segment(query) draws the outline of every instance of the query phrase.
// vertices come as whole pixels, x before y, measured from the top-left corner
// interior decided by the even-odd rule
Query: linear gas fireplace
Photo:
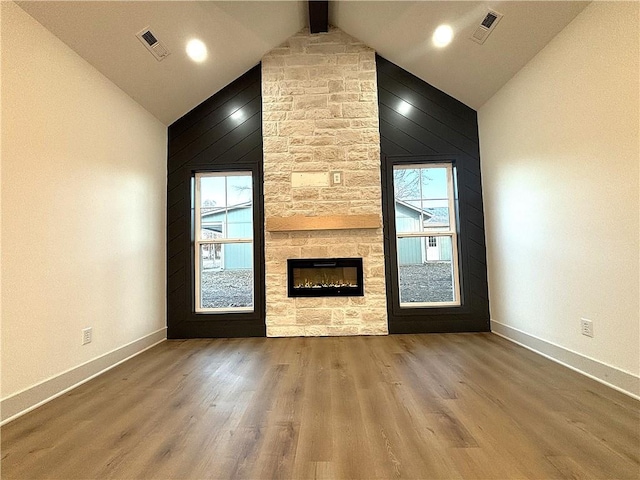
[[[363,281],[363,267],[362,258],[322,258],[320,259],[288,259],[288,297],[295,297],[353,296],[364,296]]]

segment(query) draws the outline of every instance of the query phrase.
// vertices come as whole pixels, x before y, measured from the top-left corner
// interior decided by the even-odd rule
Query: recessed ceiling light
[[[449,25],[441,25],[435,29],[432,39],[435,46],[440,47],[444,47],[448,45],[452,40],[454,35],[453,30]]]
[[[186,51],[188,55],[193,61],[198,62],[203,62],[207,57],[207,49],[205,44],[201,40],[195,39],[191,39],[187,44]]]

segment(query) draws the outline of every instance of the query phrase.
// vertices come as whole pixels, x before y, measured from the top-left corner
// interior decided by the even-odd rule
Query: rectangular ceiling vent
[[[474,41],[480,44],[483,44],[499,22],[503,15],[493,10],[489,10],[484,18],[481,22],[476,28],[470,38]]]
[[[156,36],[152,33],[149,27],[147,27],[142,30],[135,35],[142,43],[152,54],[158,61],[161,61],[168,56],[170,52],[168,50],[163,43],[158,40]]]

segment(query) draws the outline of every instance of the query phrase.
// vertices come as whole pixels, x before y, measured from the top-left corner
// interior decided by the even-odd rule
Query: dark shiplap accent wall
[[[262,160],[261,81],[261,69],[258,65],[175,122],[169,128],[168,165],[167,236],[167,317],[169,338],[257,336],[264,336],[266,332],[264,318],[264,248],[262,190]],[[194,172],[220,170],[252,171],[254,175],[254,223],[257,227],[254,240],[255,298],[255,312],[248,314],[194,314],[194,293],[191,194],[191,183]],[[230,116],[241,107],[242,119],[235,119]]]
[[[472,109],[381,57],[376,56],[377,67],[381,145],[383,164],[383,203],[385,207],[385,249],[387,276],[387,287],[390,333],[402,333],[457,331],[489,331],[489,313],[486,260],[477,118],[476,112]],[[412,157],[418,160],[454,160],[458,174],[460,271],[463,306],[431,309],[400,309],[397,291],[397,266],[394,236],[389,227],[393,225],[391,166],[393,160],[403,161]],[[398,106],[403,100],[413,107],[404,114],[398,113]]]
[[[324,33],[328,32],[329,28],[328,19],[328,0],[309,0],[308,4],[309,12],[309,20],[310,32],[311,34]]]

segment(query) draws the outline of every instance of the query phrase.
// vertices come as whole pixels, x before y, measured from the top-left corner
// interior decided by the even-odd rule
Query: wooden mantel
[[[272,232],[299,231],[330,230],[359,229],[375,229],[381,227],[380,215],[375,214],[367,214],[363,215],[340,215],[318,216],[310,216],[298,215],[286,217],[281,217],[275,216],[266,219],[266,230]]]

